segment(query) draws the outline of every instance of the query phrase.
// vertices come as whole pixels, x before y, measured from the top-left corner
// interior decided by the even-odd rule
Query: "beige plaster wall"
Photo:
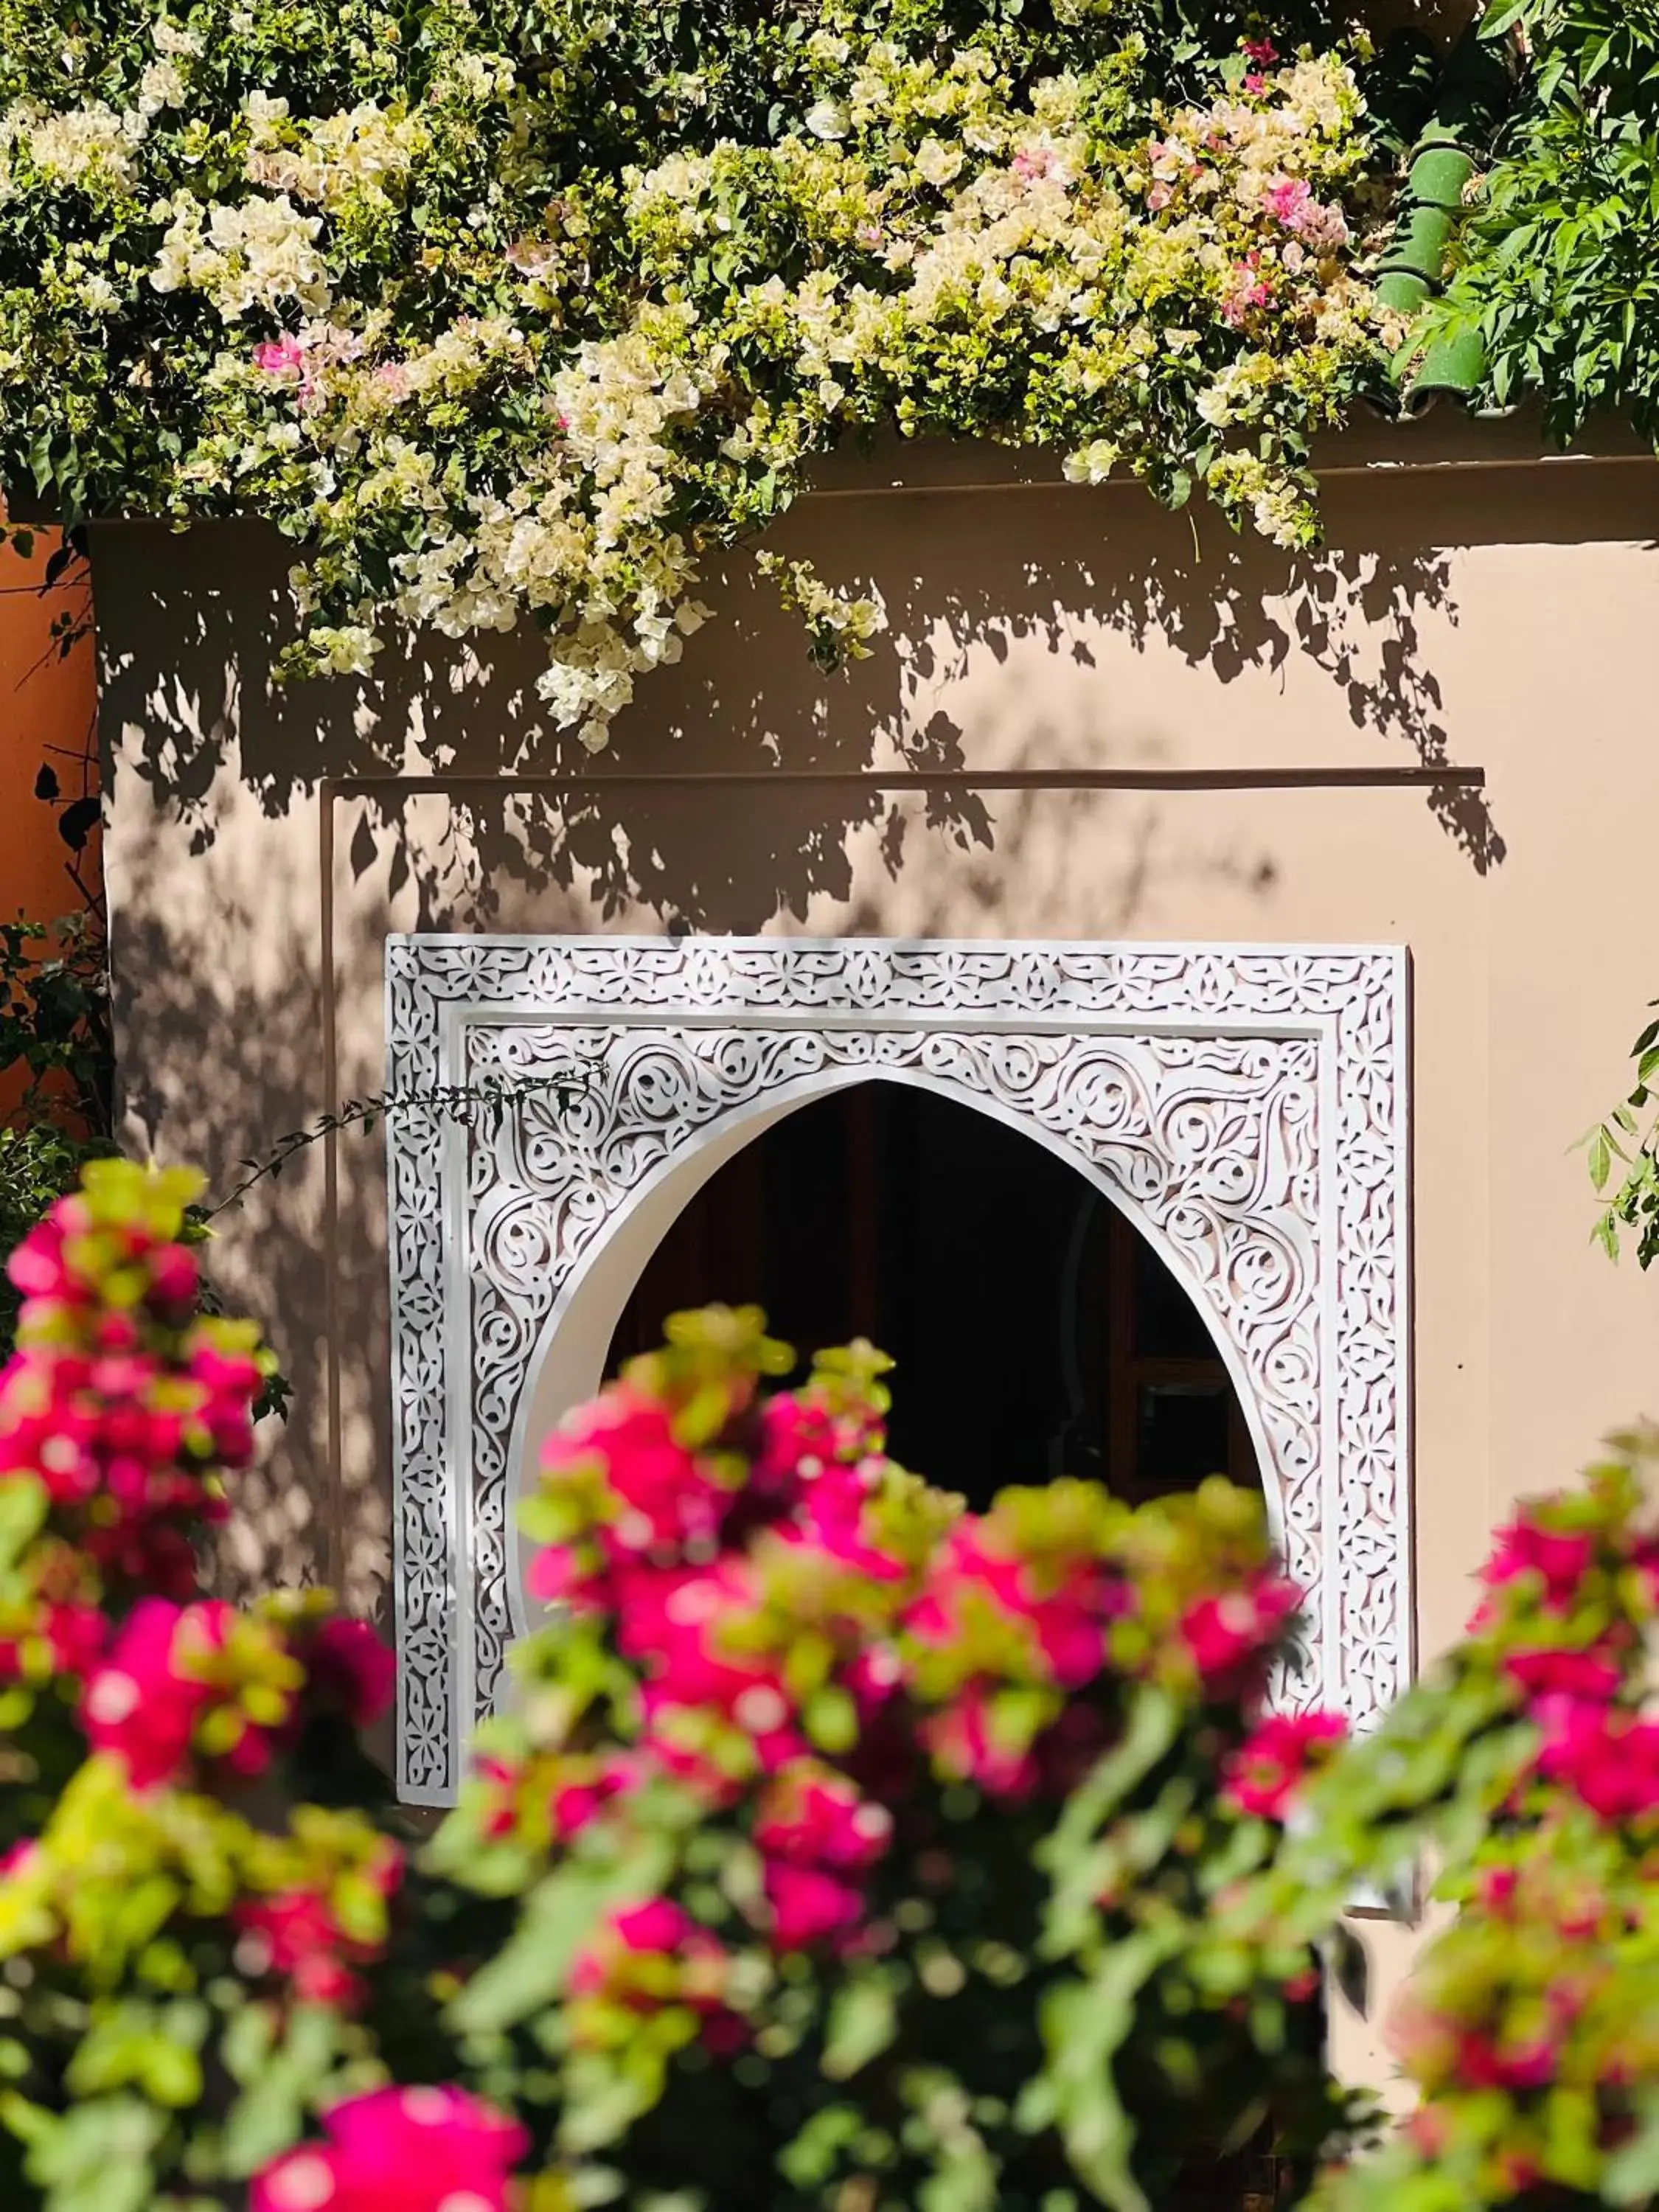
[[[1212,515],[1164,516],[1134,489],[1009,482],[1006,465],[974,452],[908,456],[902,489],[884,461],[838,469],[777,533],[833,578],[879,589],[892,623],[874,659],[844,678],[822,678],[739,558],[708,592],[720,617],[641,691],[595,772],[666,775],[706,768],[1215,770],[1239,787],[889,796],[857,784],[734,793],[646,785],[571,799],[513,786],[574,761],[538,718],[534,639],[488,640],[482,663],[425,644],[384,654],[377,683],[270,691],[263,671],[286,625],[283,547],[252,528],[109,527],[95,546],[112,817],[107,857],[126,1108],[134,1136],[228,1184],[237,1162],[341,1097],[382,1086],[381,951],[388,929],[432,928],[1393,942],[1411,947],[1414,989],[1415,1467],[1419,1647],[1431,1652],[1461,1625],[1486,1531],[1516,1494],[1569,1478],[1608,1426],[1659,1405],[1654,1361],[1659,1286],[1592,1252],[1583,1169],[1567,1147],[1620,1091],[1626,1045],[1659,980],[1643,832],[1659,813],[1659,550],[1650,541],[1655,465],[1643,459],[1538,464],[1524,434],[1442,424],[1348,439],[1329,456],[1328,554],[1304,565],[1233,539]],[[378,1139],[343,1139],[337,1152],[338,1471],[330,1470],[325,1179],[320,1148],[226,1220],[216,1265],[226,1293],[264,1318],[298,1389],[298,1407],[227,1538],[232,1583],[323,1569],[363,1605],[386,1604],[389,1464],[382,1152]],[[1484,788],[1452,793],[1389,783],[1395,770],[1443,763],[1485,769]],[[331,791],[325,778],[447,778],[441,792]],[[1344,2062],[1377,2076],[1375,2023],[1344,2021]],[[1300,788],[1251,788],[1246,770],[1307,771]],[[1386,1983],[1408,1938],[1374,1931]],[[1327,769],[1372,770],[1368,787],[1322,787]],[[331,842],[331,953],[325,953],[322,868]],[[332,960],[334,1069],[323,969]]]

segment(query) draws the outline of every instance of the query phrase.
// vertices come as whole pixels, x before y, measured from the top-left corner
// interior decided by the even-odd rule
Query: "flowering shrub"
[[[0,1769],[0,2182],[7,2205],[110,2212],[245,2202],[254,2212],[556,2212],[604,2202],[775,2205],[1154,2203],[1273,2117],[1280,2148],[1304,2177],[1356,2122],[1321,2057],[1318,1955],[1304,1929],[1237,1905],[1279,1866],[1294,1801],[1335,1734],[1321,1716],[1264,1718],[1260,1699],[1295,1609],[1251,1500],[1221,1484],[1132,1513],[1086,1483],[1006,1492],[977,1516],[885,1458],[881,1360],[865,1347],[825,1357],[800,1391],[763,1394],[788,1358],[750,1314],[692,1316],[552,1439],[529,1522],[550,1624],[520,1652],[511,1711],[482,1730],[461,1804],[423,1850],[373,1807],[372,1773],[348,1748],[390,1692],[387,1655],[321,1592],[283,1593],[243,1613],[190,1586],[190,1543],[250,1449],[247,1413],[264,1358],[247,1330],[196,1315],[193,1260],[177,1240],[192,1182],[106,1161],[19,1248],[20,1351],[0,1383],[0,1589],[9,1630]]]
[[[103,1161],[14,1255],[21,1350],[0,1382],[0,2181],[5,2203],[61,2212],[571,2212],[586,2205],[766,2207],[769,2212],[1170,2206],[1267,2121],[1285,2166],[1281,2199],[1334,2212],[1649,2205],[1659,2192],[1659,1732],[1648,1685],[1659,1544],[1639,1480],[1653,1437],[1500,1530],[1467,1635],[1368,1740],[1351,1744],[1329,1715],[1263,1708],[1297,1607],[1265,1541],[1258,1504],[1220,1482],[1131,1511],[1086,1482],[1007,1490],[976,1515],[885,1456],[884,1362],[866,1346],[823,1356],[802,1389],[765,1393],[791,1359],[751,1312],[696,1315],[550,1438],[526,1523],[549,1623],[516,1653],[511,1709],[481,1729],[460,1803],[427,1845],[398,1833],[352,1741],[390,1694],[388,1656],[321,1592],[285,1592],[243,1613],[190,1587],[190,1543],[245,1458],[264,1356],[246,1328],[198,1316],[180,1216],[192,1182]],[[1428,1945],[1393,2027],[1416,2108],[1380,2151],[1357,2157],[1366,2116],[1327,2074],[1318,1994],[1357,1881],[1393,1886],[1428,1847],[1455,1918]]]
[[[670,1340],[550,1439],[526,1529],[543,1542],[531,1584],[560,1614],[519,1653],[514,1711],[482,1729],[470,1777],[430,1862],[459,1886],[525,1900],[515,1933],[458,1991],[451,2019],[481,2088],[526,2112],[574,2201],[687,2191],[706,2203],[1021,2205],[1081,2191],[1121,2208],[1165,2203],[1182,2171],[1249,2137],[1272,2102],[1285,2154],[1309,2163],[1352,2118],[1323,2069],[1316,1951],[1262,1923],[1217,1926],[1217,1898],[1273,1865],[1297,1781],[1340,1731],[1325,1715],[1264,1720],[1259,1701],[1297,1601],[1273,1567],[1256,1502],[1220,1483],[1131,1512],[1086,1482],[1009,1490],[977,1516],[884,1457],[883,1361],[863,1348],[824,1357],[804,1389],[763,1397],[758,1378],[788,1360],[746,1313],[674,1322]]]
[[[325,1593],[283,1594],[246,1613],[197,1593],[192,1540],[224,1510],[224,1483],[252,1455],[251,1409],[269,1362],[247,1325],[200,1316],[195,1257],[179,1241],[197,1179],[105,1159],[22,1241],[9,1264],[21,1304],[17,1352],[0,1379],[0,2192],[7,2204],[146,2212],[166,2180],[244,2174],[297,2130],[303,2106],[324,2081],[347,2087],[365,2049],[351,2015],[368,1994],[353,1971],[380,1956],[403,1869],[399,1845],[349,1804],[305,1802],[309,1785],[356,1792],[368,1770],[351,1748],[351,1731],[386,1711],[391,1660],[366,1626],[338,1617]]]
[[[1650,1717],[1652,1632],[1659,1596],[1659,1534],[1641,1492],[1659,1437],[1630,1437],[1620,1458],[1591,1471],[1584,1489],[1530,1503],[1498,1536],[1470,1628],[1444,1663],[1396,1707],[1376,1737],[1350,1750],[1304,1793],[1309,1835],[1270,1877],[1298,1893],[1291,1917],[1322,1911],[1322,1881],[1397,1875],[1404,1853],[1427,1842],[1440,1864],[1436,1893],[1458,1911],[1426,1949],[1394,2020],[1394,2047],[1419,2101],[1407,2124],[1383,2152],[1330,2181],[1322,2201],[1347,2212],[1431,2212],[1431,2207],[1647,2205],[1659,2190],[1659,1722]]]
[[[1364,236],[1386,210],[1361,82],[1370,42],[1317,4],[1277,9],[1267,33],[1249,11],[1146,0],[1024,10],[1009,0],[732,9],[720,3],[609,13],[562,1],[448,0],[415,16],[389,2],[113,0],[81,15],[6,0],[0,6],[0,477],[32,482],[70,516],[112,508],[188,519],[252,509],[307,549],[293,581],[304,628],[283,665],[306,672],[366,669],[387,616],[462,637],[537,622],[550,655],[541,688],[558,723],[598,747],[641,672],[675,658],[705,614],[696,593],[710,555],[761,528],[796,495],[814,459],[877,428],[1060,447],[1076,478],[1128,469],[1173,504],[1202,483],[1226,513],[1291,545],[1315,537],[1307,439],[1381,379],[1389,349],[1364,275]],[[882,610],[824,583],[797,560],[768,562],[823,662],[864,650]]]

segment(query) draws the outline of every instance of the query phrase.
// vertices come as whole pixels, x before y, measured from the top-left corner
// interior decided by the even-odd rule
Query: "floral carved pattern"
[[[639,1190],[714,1127],[775,1098],[881,1074],[928,1084],[990,1110],[1069,1158],[1127,1210],[1200,1303],[1236,1376],[1290,1566],[1310,1593],[1304,1665],[1279,1688],[1285,1704],[1338,1703],[1364,1723],[1403,1686],[1410,1664],[1406,1301],[1404,956],[1390,950],[890,944],[877,941],[412,938],[388,942],[390,1083],[398,1091],[487,1080],[518,1087],[519,1103],[468,1128],[410,1114],[390,1124],[402,1788],[413,1801],[445,1802],[453,1792],[459,1741],[496,1695],[516,1605],[507,1532],[517,1480],[514,1437],[560,1296]],[[584,1077],[573,1101],[523,1088],[575,1062]]]

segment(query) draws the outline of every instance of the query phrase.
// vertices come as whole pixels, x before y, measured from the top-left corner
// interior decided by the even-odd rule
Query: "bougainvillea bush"
[[[532,1586],[562,1617],[520,1655],[515,1712],[484,1730],[461,1803],[432,1856],[454,1880],[526,1897],[518,1931],[454,2000],[463,2049],[493,2094],[520,2100],[528,2064],[550,2069],[552,2142],[576,2195],[687,2191],[715,2206],[1164,2204],[1182,2178],[1273,2121],[1287,2160],[1310,2166],[1347,2115],[1323,2068],[1317,1955],[1307,1942],[1223,1929],[1212,1913],[1218,1894],[1273,1861],[1296,1784],[1334,1743],[1327,1716],[1261,1720],[1261,1694],[1297,1603],[1266,1545],[1259,1503],[1221,1483],[1132,1513],[1091,1483],[1007,1489],[981,1516],[884,1456],[878,1358],[859,1350],[825,1358],[803,1391],[759,1395],[757,1376],[791,1357],[759,1336],[757,1316],[713,1314],[671,1324],[672,1340],[551,1442],[528,1529],[543,1542]]]
[[[1091,483],[1121,466],[1176,504],[1204,486],[1228,515],[1291,545],[1316,537],[1308,439],[1384,381],[1394,331],[1375,309],[1366,250],[1388,211],[1379,71],[1357,9],[1292,0],[1268,10],[1174,0],[763,0],[610,9],[570,0],[5,0],[0,6],[0,482],[34,489],[63,514],[263,514],[306,549],[294,582],[302,628],[284,669],[365,670],[391,617],[460,638],[537,622],[549,640],[543,690],[555,720],[598,747],[641,672],[679,656],[709,563],[788,506],[817,456],[875,429],[1054,447]],[[768,566],[825,663],[863,649],[882,609],[775,555]]]
[[[1438,1869],[1436,1893],[1455,1914],[1424,1951],[1391,2022],[1391,2040],[1415,2108],[1383,2150],[1331,2178],[1320,2202],[1330,2212],[1457,2212],[1513,2204],[1525,2212],[1652,2203],[1659,2194],[1659,1726],[1652,1712],[1654,1631],[1659,1611],[1659,1528],[1647,1493],[1659,1455],[1659,1434],[1627,1437],[1579,1489],[1532,1501],[1497,1537],[1466,1635],[1369,1741],[1354,1745],[1304,1793],[1305,1838],[1266,1877],[1291,1923],[1314,1924],[1358,1871],[1388,1884],[1424,1856]]]
[[[884,1457],[878,1360],[863,1350],[828,1357],[799,1391],[764,1392],[788,1357],[748,1314],[682,1317],[671,1339],[554,1437],[530,1522],[550,1625],[521,1651],[510,1712],[482,1732],[461,1803],[428,1844],[399,1833],[354,1741],[389,1690],[385,1650],[320,1593],[288,1593],[241,1613],[196,1589],[191,1544],[246,1460],[262,1358],[247,1329],[196,1314],[194,1259],[177,1240],[191,1180],[105,1161],[16,1252],[21,1350],[0,1386],[0,1660],[6,1680],[0,1807],[0,2194],[64,2212],[247,2204],[252,2212],[547,2212],[587,2205],[1160,2207],[1265,2125],[1303,2180],[1353,2124],[1321,2058],[1318,1958],[1304,1925],[1266,1908],[1297,1791],[1335,1743],[1323,1717],[1263,1719],[1260,1698],[1295,1612],[1251,1500],[1221,1485],[1132,1513],[1086,1484],[1010,1491],[978,1516]]]
[[[1087,1483],[1009,1489],[977,1515],[885,1456],[884,1363],[865,1346],[824,1356],[800,1389],[767,1389],[792,1359],[750,1312],[694,1315],[551,1438],[526,1523],[549,1623],[519,1650],[508,1711],[481,1729],[459,1805],[429,1840],[401,1830],[356,1737],[388,1700],[390,1656],[321,1591],[283,1593],[242,1612],[199,1590],[193,1547],[245,1463],[264,1358],[246,1326],[203,1316],[182,1219],[194,1182],[105,1160],[13,1255],[21,1348],[0,1382],[0,2203],[64,2212],[566,2212],[590,2206],[849,2212],[1217,2207],[1231,2150],[1271,2142],[1283,2201],[1330,2212],[1541,2212],[1652,2203],[1659,2195],[1659,1724],[1650,1711],[1659,1529],[1643,1495],[1651,1437],[1500,1530],[1468,1632],[1363,1742],[1321,1712],[1263,1710],[1268,1669],[1287,1662],[1297,1595],[1275,1569],[1255,1501],[1219,1483],[1132,1512]],[[1407,1888],[1426,1863],[1453,1917],[1428,1942],[1391,2029],[1413,2106],[1379,2149],[1322,2054],[1321,1969],[1353,1965],[1338,1928],[1360,1884]]]
[[[355,1731],[386,1710],[391,1659],[370,1629],[338,1615],[325,1593],[283,1593],[246,1613],[199,1593],[192,1543],[225,1509],[226,1484],[252,1455],[252,1408],[268,1364],[248,1325],[201,1316],[195,1255],[179,1240],[197,1179],[101,1160],[11,1255],[9,1275],[22,1300],[16,1353],[0,1382],[0,2201],[117,2212],[150,2206],[164,2177],[202,2179],[244,2167],[286,2141],[318,2081],[349,2082],[366,2045],[349,2021],[354,1966],[382,1949],[400,1854],[368,1813],[346,1802],[373,1791]]]

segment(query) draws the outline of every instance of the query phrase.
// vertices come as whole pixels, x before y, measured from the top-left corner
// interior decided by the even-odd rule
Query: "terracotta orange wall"
[[[44,762],[52,762],[66,799],[96,787],[95,668],[91,636],[83,636],[64,655],[53,634],[53,617],[72,613],[78,620],[90,618],[90,589],[82,567],[43,592],[46,567],[59,542],[54,533],[40,532],[26,557],[10,545],[0,546],[0,921],[11,921],[20,912],[30,921],[47,922],[80,906],[82,896],[65,866],[74,857],[58,834],[57,811],[35,795],[35,780]],[[96,834],[79,856],[81,882],[89,892],[101,883],[100,842]],[[0,1074],[0,1115],[15,1106],[21,1085],[17,1078]]]
[[[62,659],[52,634],[52,617],[89,605],[88,586],[76,580],[41,594],[46,566],[58,541],[53,535],[40,533],[27,559],[9,546],[0,550],[0,701],[3,702],[0,757],[0,919],[10,920],[20,908],[31,920],[48,921],[79,904],[79,893],[64,869],[70,853],[58,836],[53,810],[34,796],[35,779],[44,760],[52,759],[66,795],[80,795],[81,757],[88,743],[95,705],[94,668],[89,638],[81,641]],[[97,852],[91,847],[82,856],[82,876],[89,884],[96,880]]]

